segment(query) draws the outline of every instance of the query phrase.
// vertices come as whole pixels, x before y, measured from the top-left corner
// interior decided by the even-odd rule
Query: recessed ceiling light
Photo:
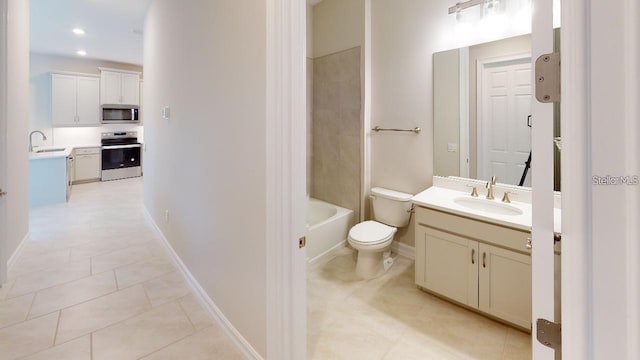
[[[79,35],[84,35],[85,33],[85,31],[81,28],[75,28],[72,30],[74,34]]]
[[[79,50],[75,53],[77,53],[77,55],[83,56],[87,55],[87,52],[83,50]]]

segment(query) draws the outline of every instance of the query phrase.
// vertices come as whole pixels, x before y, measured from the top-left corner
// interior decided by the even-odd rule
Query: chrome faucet
[[[496,183],[497,179],[496,176],[492,176],[490,180],[488,181],[486,185],[487,191],[486,199],[490,200],[494,200],[495,198],[493,194],[493,188]]]
[[[29,136],[29,152],[33,152],[32,137],[34,133],[38,133],[42,135],[43,140],[47,140],[47,138],[45,134],[41,131],[37,130],[33,131],[32,131]]]

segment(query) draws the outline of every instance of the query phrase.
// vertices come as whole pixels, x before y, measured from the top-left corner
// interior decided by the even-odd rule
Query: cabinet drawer
[[[422,225],[454,234],[474,239],[478,239],[480,241],[523,253],[530,254],[530,249],[526,248],[527,241],[531,236],[530,232],[526,232],[484,222],[477,220],[417,206],[416,209],[416,223]]]
[[[101,147],[96,147],[94,148],[78,148],[74,149],[74,153],[77,155],[95,155],[100,154]]]

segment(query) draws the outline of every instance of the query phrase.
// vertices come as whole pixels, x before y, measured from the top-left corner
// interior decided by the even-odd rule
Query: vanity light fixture
[[[72,29],[72,32],[77,35],[84,35],[85,33],[85,31],[81,28],[76,28]]]
[[[77,55],[82,56],[86,56],[87,54],[87,52],[83,50],[78,50],[76,53]]]
[[[448,14],[454,14],[455,12],[457,18],[459,18],[461,11],[471,7],[479,5],[483,5],[483,14],[488,11],[493,12],[497,11],[501,4],[501,0],[469,0],[465,2],[459,2],[452,6],[448,8]]]

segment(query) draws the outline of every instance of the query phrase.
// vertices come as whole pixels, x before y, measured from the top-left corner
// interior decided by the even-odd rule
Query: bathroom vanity
[[[487,200],[482,196],[472,197],[469,191],[433,187],[413,197],[415,212],[415,282],[422,289],[489,316],[509,323],[526,331],[530,331],[532,295],[531,284],[531,208],[530,203],[502,203],[499,199]],[[559,246],[555,257],[559,266]]]

